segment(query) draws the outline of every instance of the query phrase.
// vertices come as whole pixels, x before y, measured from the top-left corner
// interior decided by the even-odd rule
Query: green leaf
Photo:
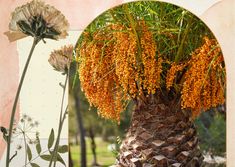
[[[43,160],[50,161],[51,159],[51,155],[47,154],[43,154],[45,155],[40,155],[40,156]]]
[[[29,161],[31,161],[32,157],[32,153],[30,148],[28,144],[27,146],[27,153]]]
[[[64,153],[68,152],[68,145],[63,145],[58,147],[58,152],[60,153]]]
[[[40,167],[38,164],[34,163],[30,163],[31,166],[34,167]]]
[[[36,149],[38,154],[42,153],[41,152],[41,147],[40,140],[37,136],[37,140]]]
[[[5,134],[7,134],[7,129],[6,128],[1,126],[0,128],[2,133]]]
[[[48,148],[49,150],[52,146],[54,142],[54,130],[52,129],[49,137],[48,144]]]
[[[64,165],[65,167],[66,165],[64,161],[60,155],[58,153],[57,155],[57,161],[58,161]]]
[[[8,143],[8,138],[7,129],[4,127],[0,127],[2,134],[3,132],[3,137],[6,142]]]

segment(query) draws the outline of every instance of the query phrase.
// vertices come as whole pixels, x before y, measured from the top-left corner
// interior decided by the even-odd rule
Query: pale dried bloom
[[[71,45],[67,46],[63,46],[61,49],[57,50],[54,50],[51,54],[49,60],[48,60],[50,64],[54,67],[55,70],[63,73],[67,73],[70,66],[71,60],[72,62],[73,50],[73,46]]]
[[[57,40],[58,39],[65,38],[67,35],[67,31],[69,27],[69,24],[64,15],[58,10],[52,6],[49,5],[39,0],[34,0],[26,4],[16,8],[14,12],[12,12],[11,16],[11,20],[9,24],[9,30],[11,31],[5,32],[11,42],[23,38],[27,36],[32,36],[37,38],[40,39],[48,38]]]
[[[16,149],[19,150],[23,149],[22,148],[22,146],[21,145],[17,145]]]

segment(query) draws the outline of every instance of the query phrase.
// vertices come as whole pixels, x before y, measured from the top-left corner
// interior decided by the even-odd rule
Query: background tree
[[[69,167],[73,167],[73,161],[71,155],[71,151],[69,149]]]
[[[76,131],[73,127],[70,131],[71,132],[75,132],[76,136],[75,137],[77,141],[77,133],[79,129],[81,152],[81,163],[80,161],[81,167],[85,167],[87,166],[86,151],[85,131],[82,114],[81,109],[82,111],[82,106],[81,108],[79,93],[80,95],[80,84],[78,81],[76,86],[73,85],[73,81],[72,83],[70,82],[69,88],[70,95],[72,95],[74,99],[74,105],[76,117],[76,121],[77,129]],[[70,72],[70,80],[72,80],[76,81],[76,75],[74,74],[76,70],[76,65],[75,63],[71,63]],[[71,100],[70,102],[70,107],[71,105]],[[72,117],[69,119],[73,118],[75,117]],[[72,123],[74,123],[73,121]],[[70,112],[71,114],[71,111]]]
[[[207,112],[201,114],[200,119],[196,119],[195,124],[197,128],[199,135],[200,145],[202,150],[206,151],[207,153],[211,154],[212,158],[216,155],[224,156],[224,154],[226,151],[226,127],[225,116],[223,112],[223,107],[217,107],[219,108],[212,109]]]
[[[82,89],[90,104],[97,107],[99,115],[109,119],[113,119],[120,123],[120,113],[125,110],[131,100],[135,105],[132,115],[131,125],[125,139],[122,143],[120,153],[118,157],[118,165],[127,166],[155,165],[162,166],[200,166],[202,162],[203,158],[198,147],[198,139],[193,121],[201,112],[217,106],[224,103],[225,99],[225,67],[222,54],[219,45],[210,31],[199,19],[183,9],[170,4],[155,2],[136,2],[123,5],[108,11],[104,13],[91,23],[83,33],[77,44],[76,49],[79,65],[78,71]]]
[[[94,143],[96,146],[95,148],[101,147],[95,143],[96,139],[100,140],[101,139],[106,142],[112,144],[117,142],[115,137],[119,137],[122,138],[125,132],[129,125],[130,119],[130,110],[123,113],[121,117],[122,121],[120,125],[117,125],[114,121],[110,120],[107,120],[103,118],[98,116],[96,108],[90,106],[86,98],[85,97],[84,93],[80,90],[74,92],[80,92],[78,93],[79,99],[78,97],[79,107],[80,112],[83,121],[83,125],[85,132],[85,136],[87,140],[86,145],[87,146],[90,145],[91,151],[91,153],[94,153],[94,150],[92,150]],[[80,131],[78,127],[78,125],[76,113],[75,100],[73,96],[74,89],[73,82],[70,82],[70,86],[71,90],[70,95],[71,95],[69,100],[70,104],[69,125],[69,129],[70,143],[72,147],[76,145],[77,145],[81,146],[79,141],[78,143],[77,139],[80,140]],[[90,136],[90,131],[92,127],[92,132],[94,136],[93,140]],[[94,165],[96,164],[87,160],[87,164],[88,166],[92,164]],[[80,89],[79,84],[76,84],[77,89]],[[86,146],[86,152],[88,154],[89,151]],[[96,165],[99,161],[99,157],[98,156],[97,160]],[[73,81],[73,77],[69,80]],[[93,155],[93,157],[97,157],[97,155]],[[131,107],[131,103],[128,108],[127,109]],[[90,139],[94,141],[90,142]],[[111,157],[113,156],[115,155],[111,155]],[[73,157],[74,159],[77,157]],[[88,155],[87,157],[89,160]],[[73,163],[77,163],[77,160],[76,162]],[[104,148],[99,148],[102,149]]]

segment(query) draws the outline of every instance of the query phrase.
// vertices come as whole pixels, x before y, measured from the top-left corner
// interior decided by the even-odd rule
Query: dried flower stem
[[[7,148],[6,163],[6,167],[9,167],[10,161],[10,152],[11,140],[13,127],[15,116],[17,106],[20,93],[23,83],[28,67],[34,50],[37,44],[40,40],[40,39],[35,37],[33,43],[27,60],[22,74],[20,80],[20,81],[15,98],[11,114],[11,117],[9,127],[9,134],[7,144]]]
[[[25,149],[25,167],[27,163],[27,146],[25,133],[26,132],[22,131],[24,141]]]
[[[45,153],[49,152],[51,150],[47,149],[46,150],[41,152],[42,153],[36,156],[36,157],[32,159],[24,165],[21,167],[27,167],[27,165],[31,163],[37,159],[38,158]]]
[[[62,130],[63,125],[67,112],[68,105],[66,108],[64,114],[63,111],[64,101],[66,88],[68,80],[68,72],[66,75],[65,82],[63,86],[63,94],[61,104],[61,108],[59,121],[59,125],[57,137],[55,145],[53,151],[52,155],[50,160],[49,167],[51,167],[54,160],[54,167],[56,166],[57,158],[57,153],[59,145],[61,132]]]
[[[66,117],[68,106],[67,106],[64,113],[61,121],[60,124],[58,131],[57,139],[56,142],[55,147],[53,151],[52,160],[53,158],[53,154],[54,156],[55,161],[54,159],[54,165],[52,166],[56,167],[57,158],[57,154],[59,146],[60,138],[61,133],[64,121]]]

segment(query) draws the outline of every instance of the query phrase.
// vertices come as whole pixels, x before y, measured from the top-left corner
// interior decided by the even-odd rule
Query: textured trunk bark
[[[147,99],[145,103],[141,102],[137,102],[135,109],[133,112],[131,125],[126,136],[126,138],[122,143],[119,156],[117,158],[117,162],[115,166],[130,167],[185,167],[200,167],[203,161],[203,157],[199,149],[198,143],[198,139],[196,133],[195,127],[190,117],[191,116],[189,111],[182,111],[180,108],[180,103],[176,103],[172,101],[163,100],[154,96],[152,96]]]

